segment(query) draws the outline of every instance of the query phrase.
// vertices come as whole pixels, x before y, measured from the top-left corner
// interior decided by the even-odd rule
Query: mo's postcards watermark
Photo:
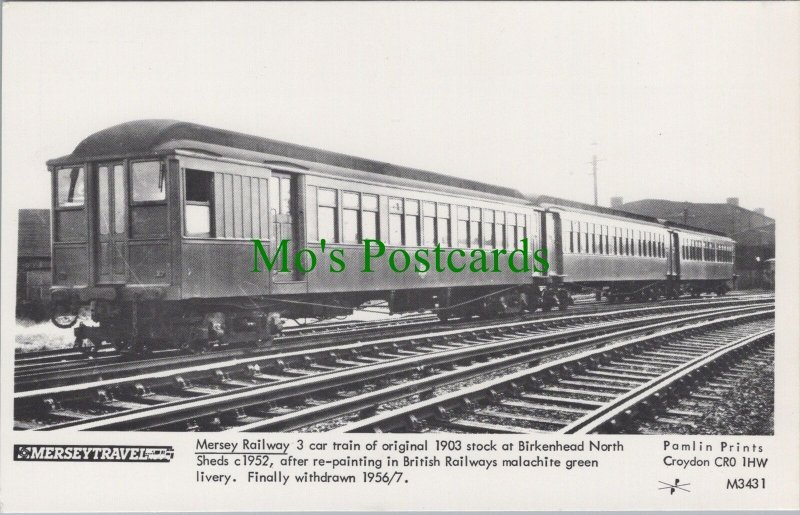
[[[417,273],[438,272],[448,272],[499,273],[505,269],[517,273],[532,272],[546,274],[550,267],[547,259],[548,253],[546,248],[531,249],[527,238],[523,238],[518,248],[512,250],[475,248],[471,249],[443,248],[438,244],[432,248],[415,248],[410,251],[404,248],[394,248],[387,254],[386,244],[379,240],[365,239],[363,243],[361,265],[361,273],[371,273],[382,267],[397,273],[405,272],[411,268]],[[320,240],[319,251],[309,248],[302,248],[290,256],[289,241],[284,239],[276,245],[272,257],[261,240],[253,240],[254,254],[252,272],[261,272],[259,260],[266,271],[290,272],[290,262],[300,272],[307,273],[316,269],[319,260],[318,251],[330,259],[328,270],[333,273],[343,272],[347,267],[344,248],[326,249],[327,243],[325,239]],[[532,256],[534,263],[530,265]]]

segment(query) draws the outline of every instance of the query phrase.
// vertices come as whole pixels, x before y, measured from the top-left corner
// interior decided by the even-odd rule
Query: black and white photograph
[[[602,504],[619,509],[655,508],[656,499],[685,499],[687,509],[719,496],[718,508],[790,508],[796,471],[798,425],[797,260],[800,147],[800,11],[796,3],[677,4],[623,3],[64,3],[8,2],[3,5],[2,283],[3,471],[21,470],[10,486],[13,510],[53,509],[47,498],[21,505],[14,484],[54,467],[56,474],[126,474],[134,465],[50,461],[170,463],[138,466],[193,492],[223,491],[208,507],[168,496],[147,509],[253,509],[225,497],[275,494],[282,509],[586,508],[590,490],[562,506],[548,501],[565,487],[555,486],[537,503],[477,490],[487,481],[558,483],[567,477],[596,478],[641,470],[637,497]],[[414,485],[450,474],[449,466],[462,474],[445,488],[473,488],[466,498],[419,505],[405,497]],[[308,482],[358,482],[368,497],[331,500],[333,484],[292,505],[288,493]],[[111,511],[141,508],[127,493],[91,508]],[[68,511],[86,506],[74,497]]]

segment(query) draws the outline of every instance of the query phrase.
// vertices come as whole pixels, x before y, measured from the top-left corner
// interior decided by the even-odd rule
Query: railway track
[[[62,386],[91,384],[93,388],[120,387],[119,382],[110,381],[116,378],[147,378],[147,374],[165,371],[178,375],[185,374],[187,379],[208,379],[210,370],[244,376],[250,375],[241,369],[243,365],[257,365],[265,369],[286,368],[286,361],[292,366],[311,360],[318,360],[331,352],[370,350],[370,343],[384,347],[388,344],[406,344],[423,335],[412,331],[410,335],[389,335],[377,334],[375,338],[356,342],[343,348],[335,343],[327,345],[323,342],[308,342],[297,350],[286,349],[282,352],[267,351],[255,352],[216,353],[198,356],[179,356],[127,362],[93,362],[88,367],[58,367],[32,371],[25,369],[15,373],[15,392],[51,390]],[[582,315],[573,313],[499,322],[486,327],[486,321],[458,325],[456,329],[442,329],[433,333],[426,333],[424,337],[444,339],[458,334],[466,337],[481,336],[494,331],[536,329],[539,325],[561,320],[571,323],[589,323],[640,314],[668,313],[675,310],[689,310],[720,305],[731,306],[764,301],[756,300],[722,300],[709,303],[688,303],[601,311]],[[87,387],[78,387],[61,389],[59,394]],[[283,359],[284,365],[277,364]]]
[[[669,409],[672,415],[668,422],[676,424],[676,417],[695,416],[691,411],[665,407],[669,399],[729,368],[732,362],[750,352],[768,347],[774,339],[774,312],[762,311],[721,317],[659,332],[560,359],[384,412],[339,428],[342,432],[362,432],[367,431],[517,433],[555,432],[573,434],[629,432],[639,418],[651,415],[654,410]],[[702,389],[694,395],[708,401],[708,395]]]
[[[336,401],[359,397],[360,392],[391,387],[404,393],[400,396],[414,395],[416,386],[406,393],[409,377],[431,374],[427,379],[436,378],[440,369],[450,368],[449,379],[458,380],[521,364],[528,364],[552,355],[590,346],[604,345],[615,339],[628,337],[676,324],[733,313],[764,310],[764,303],[709,309],[691,314],[679,310],[679,306],[623,310],[614,314],[596,315],[575,315],[554,319],[500,324],[479,330],[446,331],[422,338],[408,337],[318,350],[316,354],[289,353],[191,370],[163,372],[149,376],[128,377],[109,382],[19,393],[15,395],[16,413],[27,413],[29,417],[17,417],[16,428],[134,429],[247,428],[251,430],[286,430],[308,425],[308,420],[299,422],[312,404],[313,423],[322,412],[327,417],[341,415],[342,404]],[[302,364],[298,367],[291,362],[289,354]],[[270,365],[259,363],[259,359],[273,360]],[[299,419],[288,424],[284,417]],[[363,409],[371,409],[380,404],[373,403]]]
[[[774,333],[768,332],[756,340],[751,341],[716,361],[678,377],[663,388],[652,395],[648,395],[625,411],[616,423],[607,429],[622,434],[668,434],[675,433],[698,434],[703,430],[705,419],[717,409],[723,401],[733,395],[737,386],[744,382],[761,368],[774,366]]]
[[[467,320],[443,325],[431,314],[417,314],[385,320],[342,324],[326,323],[324,328],[314,326],[304,331],[296,330],[278,338],[272,346],[256,349],[250,347],[229,349],[198,355],[185,355],[174,352],[159,353],[147,358],[135,358],[121,355],[112,349],[103,349],[90,358],[77,351],[66,350],[59,354],[44,350],[43,356],[17,357],[15,363],[15,384],[18,391],[36,387],[89,380],[93,377],[105,377],[118,375],[115,369],[133,371],[137,369],[150,370],[157,366],[165,368],[191,363],[198,364],[259,354],[307,349],[349,341],[363,336],[382,337],[420,334],[433,329],[450,329],[477,327],[487,324],[485,320]],[[692,305],[724,303],[737,303],[773,299],[762,294],[727,298],[696,299],[659,303],[658,307],[668,307],[685,304]],[[568,314],[591,313],[619,310],[620,306],[596,305],[582,305],[571,310]],[[537,320],[565,316],[560,312],[525,314],[510,320]],[[641,306],[653,306],[652,302],[628,305],[631,309]]]

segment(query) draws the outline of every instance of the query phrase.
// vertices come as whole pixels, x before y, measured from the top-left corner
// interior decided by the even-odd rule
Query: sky
[[[50,192],[45,160],[67,154],[88,134],[122,122],[145,118],[173,118],[516,188],[522,191],[592,202],[591,156],[598,155],[600,205],[608,205],[610,196],[716,202],[735,196],[747,208],[775,206],[785,174],[796,175],[800,146],[800,4],[794,3],[564,3],[548,4],[422,3],[175,4],[52,3],[3,4],[3,180],[30,184],[19,207],[48,207]]]

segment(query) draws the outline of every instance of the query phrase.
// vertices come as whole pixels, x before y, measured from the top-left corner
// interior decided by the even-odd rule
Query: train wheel
[[[76,323],[78,319],[77,313],[72,314],[69,307],[62,304],[57,304],[53,306],[53,310],[51,316],[51,322],[57,327],[64,329],[73,327]]]

